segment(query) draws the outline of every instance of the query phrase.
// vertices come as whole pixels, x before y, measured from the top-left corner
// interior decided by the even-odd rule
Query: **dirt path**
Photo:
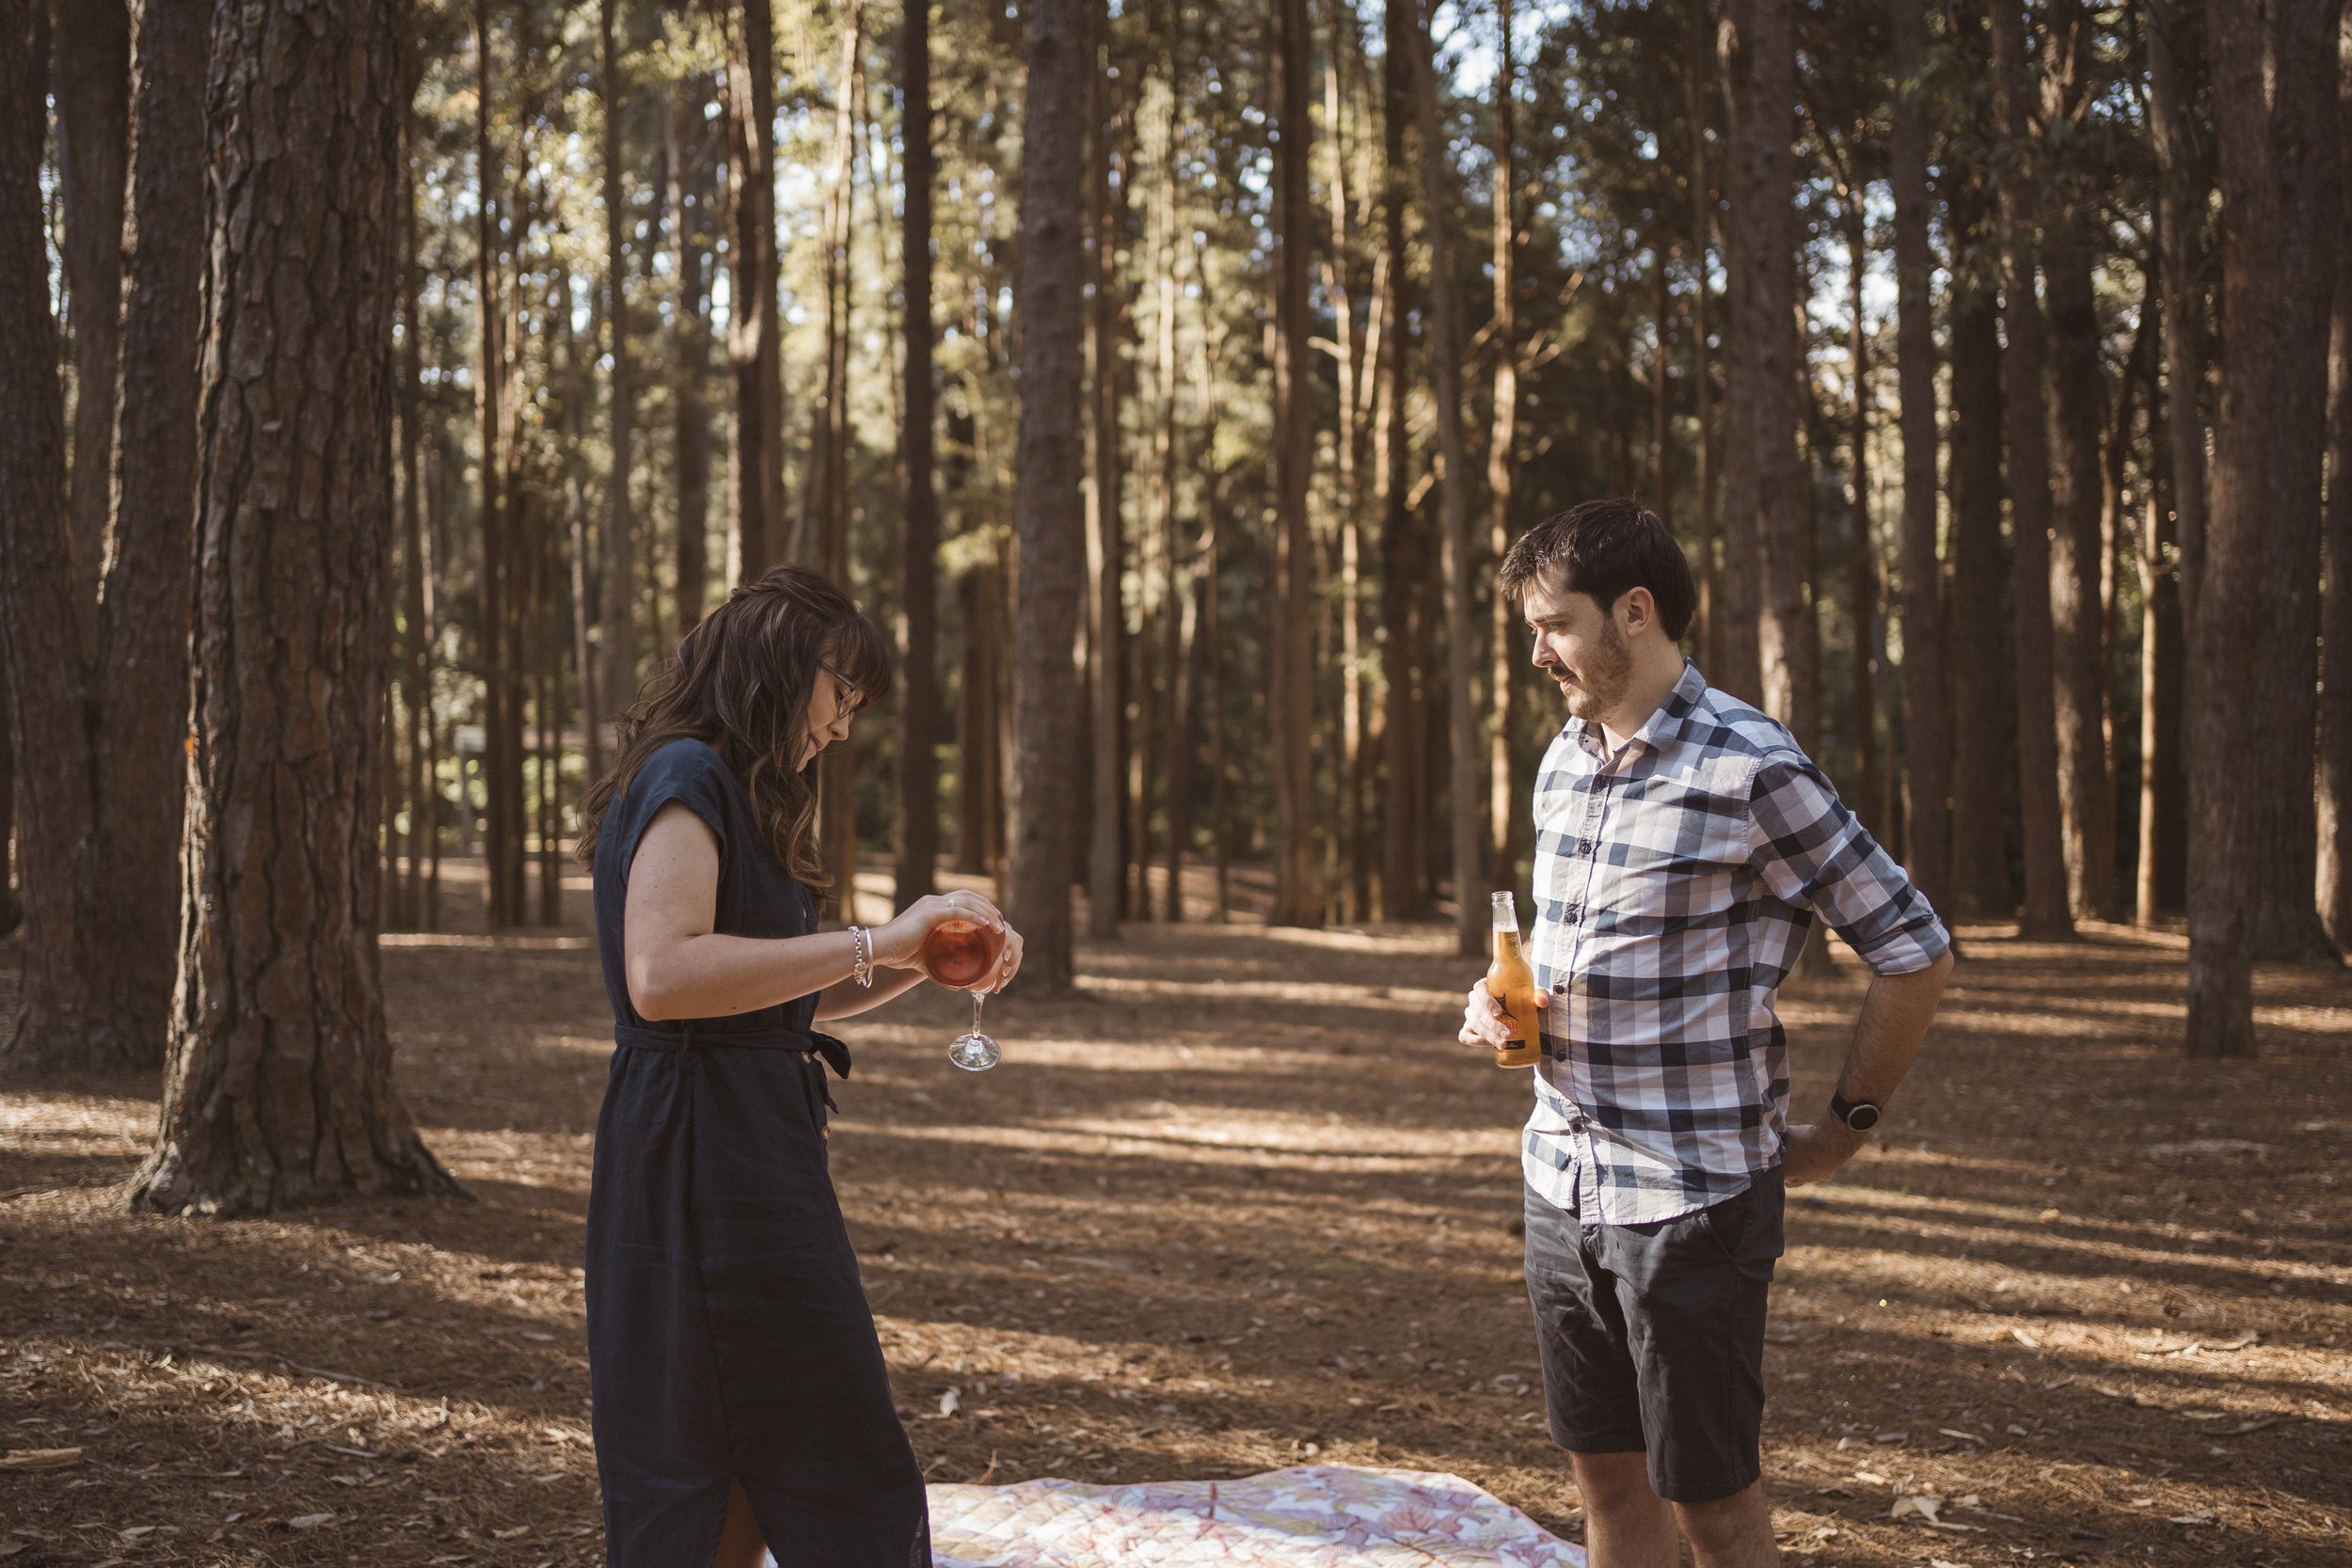
[[[961,1008],[934,994],[849,1027],[860,1062],[833,1140],[837,1174],[914,1440],[933,1481],[1225,1476],[1319,1459],[1457,1472],[1574,1538],[1578,1501],[1543,1428],[1518,1259],[1516,1134],[1526,1085],[1451,1044],[1454,1000],[1472,974],[1435,930],[1316,933],[1154,927],[1087,956],[1080,1000],[991,1005],[1006,1067],[974,1079],[944,1059]],[[1793,1204],[1768,1358],[1767,1470],[1786,1546],[1824,1564],[2326,1563],[2352,1556],[2352,980],[2265,974],[2262,1062],[2192,1065],[2177,1059],[2182,942],[2111,929],[2062,949],[1977,928],[1943,1022],[1877,1152]],[[466,1210],[390,1202],[235,1224],[127,1217],[108,1191],[152,1133],[154,1086],[143,1081],[0,1078],[0,1446],[84,1449],[78,1468],[0,1476],[0,1563],[591,1565],[599,1560],[576,1261],[609,1022],[585,937],[393,937],[384,958],[403,1080],[433,1143],[481,1200]],[[1843,952],[1837,974],[1788,1005],[1801,1108],[1822,1101],[1861,982]],[[0,1006],[12,1006],[14,944],[0,945]]]

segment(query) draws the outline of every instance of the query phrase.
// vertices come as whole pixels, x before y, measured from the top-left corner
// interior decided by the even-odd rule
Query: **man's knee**
[[[1675,1510],[1677,1524],[1700,1564],[1745,1565],[1778,1561],[1769,1506],[1759,1481],[1727,1497],[1700,1504],[1677,1504]]]
[[[1587,1511],[1613,1514],[1632,1508],[1657,1508],[1661,1505],[1648,1480],[1646,1454],[1638,1451],[1597,1453],[1571,1453],[1572,1469]]]

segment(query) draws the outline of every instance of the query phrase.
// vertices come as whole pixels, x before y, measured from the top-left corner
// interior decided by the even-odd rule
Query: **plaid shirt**
[[[1774,998],[1818,911],[1882,976],[1924,970],[1950,946],[1934,911],[1777,721],[1710,688],[1689,664],[1665,703],[1612,755],[1598,726],[1572,719],[1548,751],[1535,787],[1535,981],[1552,993],[1522,1158],[1529,1186],[1584,1223],[1634,1224],[1670,1219],[1732,1196],[1782,1160],[1788,1083]]]

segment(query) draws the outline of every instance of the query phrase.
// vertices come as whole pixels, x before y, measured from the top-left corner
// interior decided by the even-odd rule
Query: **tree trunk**
[[[1025,934],[1032,982],[1046,995],[1067,992],[1073,982],[1071,892],[1074,863],[1064,811],[1069,782],[1077,772],[1073,647],[1085,555],[1080,512],[1084,457],[1080,413],[1085,269],[1083,248],[1083,112],[1089,64],[1085,0],[1035,0],[1025,11],[1027,80],[1023,126],[1021,228],[1014,296],[1022,325],[1020,355],[1021,421],[1015,467],[1014,525],[1019,551],[1014,660],[1015,765],[1011,796],[1010,916]]]
[[[2180,546],[2179,581],[2185,614],[2191,614],[2197,598],[2210,501],[2206,454],[2204,404],[2209,337],[2205,278],[2213,172],[2200,148],[2189,73],[2199,39],[2177,0],[2149,0],[2146,34],[2149,56],[2150,131],[2159,174],[2156,213],[2163,289],[2162,327],[2166,355],[2168,435]]]
[[[1410,187],[1406,138],[1412,109],[1412,38],[1418,26],[1417,0],[1386,0],[1383,73],[1383,153],[1382,196],[1387,288],[1383,352],[1375,360],[1375,470],[1382,515],[1383,671],[1380,721],[1383,741],[1381,916],[1391,921],[1421,920],[1427,911],[1425,873],[1420,858],[1419,738],[1423,732],[1422,665],[1424,644],[1420,635],[1416,591],[1424,563],[1409,492],[1410,454],[1407,411],[1409,326],[1413,304],[1406,239]]]
[[[820,573],[846,588],[851,581],[848,532],[848,494],[853,436],[849,417],[849,346],[852,328],[855,192],[864,88],[864,5],[853,2],[844,22],[836,130],[837,177],[831,200],[826,269],[827,366],[823,404],[816,419],[821,437],[812,441],[808,501],[803,513],[803,559],[813,558]],[[845,925],[855,921],[857,746],[855,736],[827,750],[819,763],[820,832],[825,862],[834,872],[834,914]]]
[[[1900,553],[1902,587],[1903,816],[1909,874],[1930,899],[1947,910],[1951,893],[1951,730],[1943,575],[1938,554],[1938,472],[1937,367],[1931,284],[1934,198],[1931,185],[1927,107],[1911,87],[1927,46],[1923,0],[1895,0],[1890,12],[1893,71],[1897,86],[1890,135],[1903,493]]]
[[[1877,729],[1877,685],[1881,648],[1878,625],[1881,596],[1876,548],[1870,518],[1869,420],[1867,330],[1864,293],[1867,264],[1867,225],[1858,190],[1840,192],[1850,290],[1849,355],[1851,384],[1850,548],[1848,587],[1852,626],[1851,742],[1854,750],[1856,811],[1889,843],[1900,843],[1896,825],[1883,815]]]
[[[1804,501],[1797,470],[1796,424],[1802,405],[1795,323],[1797,302],[1792,135],[1795,87],[1790,0],[1725,0],[1719,38],[1731,160],[1725,246],[1731,320],[1725,356],[1725,412],[1724,611],[1725,629],[1720,685],[1744,700],[1759,702],[1809,748],[1817,738],[1818,677],[1804,628]]]
[[[16,803],[24,913],[20,1011],[7,1047],[19,1061],[88,1062],[103,1012],[88,979],[110,967],[98,899],[101,873],[87,671],[74,608],[77,597],[67,522],[65,451],[56,325],[51,313],[41,172],[46,111],[47,18],[38,0],[12,0],[0,14],[0,394],[10,415],[0,422],[0,676],[8,682],[11,752],[40,761],[21,772]]]
[[[520,838],[521,825],[511,814],[513,796],[506,786],[509,766],[520,766],[506,754],[517,698],[514,689],[509,629],[511,525],[502,483],[502,395],[506,378],[499,244],[500,198],[495,180],[498,164],[490,141],[492,87],[488,2],[475,0],[475,38],[477,59],[475,145],[477,176],[476,269],[479,356],[476,370],[476,400],[479,432],[481,565],[479,576],[481,657],[485,666],[483,768],[485,776],[485,915],[492,929],[520,922],[519,880],[509,878],[510,847]]]
[[[104,573],[112,444],[115,436],[122,298],[131,39],[129,11],[123,0],[51,0],[56,63],[58,193],[64,214],[63,256],[74,382],[69,499],[74,609],[87,647],[94,650],[99,584]]]
[[[343,1196],[457,1190],[422,1145],[392,1085],[376,949],[378,712],[384,679],[392,318],[398,274],[387,266],[396,191],[399,7],[390,0],[319,0],[266,12],[218,10],[209,82],[212,259],[203,285],[193,732],[182,967],[157,1146],[128,1189],[135,1208],[249,1214]],[[322,375],[339,389],[329,405],[313,395]],[[323,483],[290,483],[315,466]]]
[[[2324,659],[2317,721],[2316,768],[2317,907],[2331,938],[2341,947],[2352,948],[2352,201],[2347,201],[2341,218],[2336,254],[2329,367],[2328,446],[2329,478],[2324,520],[2325,584],[2321,641]],[[2352,169],[2352,113],[2339,119],[2341,168]],[[2345,32],[2352,35],[2352,15],[2346,15]]]
[[[1313,401],[1309,373],[1310,341],[1313,326],[1307,297],[1312,219],[1309,193],[1311,33],[1305,0],[1275,0],[1273,20],[1278,64],[1274,211],[1277,251],[1273,277],[1275,520],[1271,679],[1272,752],[1277,809],[1274,924],[1311,927],[1322,924],[1323,907],[1315,857],[1315,804],[1312,766],[1314,678],[1312,642],[1316,584],[1306,507],[1313,463]]]
[[[2221,309],[2228,330],[2221,369],[2207,539],[2190,611],[2186,701],[2191,830],[2188,872],[2189,969],[2186,1051],[2190,1056],[2246,1057],[2254,1053],[2251,984],[2252,800],[2244,776],[2255,733],[2240,683],[2254,643],[2273,438],[2280,319],[2280,193],[2265,87],[2266,19],[2257,0],[2209,0],[2207,15],[2221,199],[2221,243],[2231,261],[2223,274]]]
[[[905,156],[903,175],[904,410],[899,451],[899,484],[901,493],[898,782],[894,903],[899,911],[933,890],[939,836],[937,789],[937,563],[940,526],[934,471],[934,407],[931,203],[934,180],[930,70],[930,0],[906,0],[899,46]]]
[[[610,464],[607,505],[600,550],[603,597],[599,672],[581,671],[580,691],[583,727],[594,735],[603,714],[624,714],[635,701],[637,681],[636,641],[633,626],[637,574],[631,497],[635,416],[635,394],[627,281],[628,273],[625,237],[628,228],[623,182],[623,122],[628,111],[615,24],[619,0],[598,0],[598,40],[603,122],[601,172],[604,214],[606,317],[610,339]]]
[[[1952,809],[1949,856],[1955,913],[1974,918],[2008,919],[2016,908],[2006,803],[2014,739],[2015,709],[2008,698],[2011,685],[2002,531],[2003,358],[1994,290],[1956,265],[1951,306],[1951,484],[1954,660],[1948,687],[1952,700]],[[1981,186],[1963,180],[1950,201],[1956,255],[1982,249],[1994,242],[1988,198]]]
[[[2071,909],[2080,917],[2120,919],[2112,789],[2106,754],[2106,655],[2101,577],[2105,553],[2102,531],[2103,452],[2106,395],[2101,364],[2101,330],[2092,292],[2090,240],[2070,214],[2054,226],[2044,262],[2050,354],[2051,564],[2049,594],[2055,657],[2053,675],[2064,854]]]
[[[2187,835],[2182,749],[2183,608],[2177,560],[2177,511],[2165,502],[2164,436],[2156,435],[2138,552],[2141,587],[2139,832],[2134,915],[2140,926],[2153,926],[2160,911],[2182,907]],[[2151,404],[2151,430],[2158,431],[2159,412]]]
[[[675,596],[677,634],[681,638],[700,622],[708,595],[708,500],[710,437],[704,386],[709,361],[708,240],[706,230],[713,178],[710,140],[701,112],[710,91],[706,78],[694,75],[673,93],[668,108],[668,151],[673,185],[670,224],[675,248],[676,299],[673,320],[670,388],[673,412],[673,458],[675,491]]]
[[[2282,46],[2276,62],[2272,163],[2280,180],[2278,355],[2273,442],[2267,468],[2267,538],[2259,561],[2261,615],[2250,667],[2254,755],[2264,760],[2246,783],[2253,797],[2251,937],[2255,958],[2335,969],[2341,961],[2316,905],[2315,742],[2321,621],[2322,482],[2327,436],[2328,342],[2343,202],[2339,178],[2339,100],[2343,71],[2333,51],[2301,42],[2338,35],[2343,0],[2284,0],[2276,10]]]
[[[770,0],[739,0],[727,8],[729,51],[723,98],[727,137],[727,225],[731,262],[728,348],[734,381],[734,437],[731,453],[734,558],[729,576],[738,584],[754,580],[777,562],[783,543],[782,434],[784,416],[778,321],[773,158],[774,87],[773,28]]]
[[[2012,521],[2011,596],[2014,624],[2020,811],[2025,874],[2024,934],[2033,938],[2058,938],[2072,934],[2059,792],[2050,585],[2052,501],[2049,472],[2044,323],[2037,293],[2037,171],[2023,157],[2032,133],[2025,100],[2027,83],[2022,0],[1992,0],[1994,91],[2000,136],[2020,153],[2004,166],[1998,187],[2005,347],[2002,372],[2008,485]]]
[[[1153,195],[1156,211],[1154,359],[1160,414],[1157,436],[1160,553],[1163,573],[1161,661],[1167,683],[1162,773],[1166,834],[1163,916],[1169,924],[1183,921],[1182,871],[1191,820],[1191,705],[1190,655],[1197,629],[1197,605],[1190,579],[1196,576],[1184,543],[1179,498],[1184,453],[1179,417],[1179,373],[1176,323],[1181,296],[1179,229],[1181,218],[1182,144],[1186,103],[1182,67],[1184,54],[1183,0],[1174,0],[1168,14],[1165,69],[1168,105],[1161,136],[1162,171]],[[1335,309],[1346,310],[1343,295]]]
[[[1090,0],[1086,106],[1088,214],[1091,243],[1087,254],[1092,294],[1087,320],[1087,510],[1090,797],[1088,879],[1089,936],[1099,941],[1116,939],[1126,904],[1126,640],[1123,589],[1126,549],[1122,516],[1116,332],[1118,215],[1111,186],[1111,119],[1117,114],[1116,87],[1108,78],[1109,20],[1105,0]]]
[[[1688,46],[1682,67],[1685,119],[1689,127],[1692,216],[1689,254],[1692,261],[1692,369],[1694,429],[1692,479],[1699,597],[1696,615],[1700,664],[1710,676],[1728,673],[1720,668],[1724,656],[1715,481],[1713,392],[1709,348],[1711,286],[1708,272],[1715,201],[1706,132],[1712,97],[1706,75],[1716,55],[1712,7],[1707,0],[1690,0]]]
[[[1497,0],[1498,65],[1494,87],[1493,220],[1492,416],[1486,467],[1490,504],[1489,546],[1498,563],[1509,548],[1515,525],[1513,482],[1517,470],[1516,419],[1518,408],[1518,335],[1516,317],[1517,230],[1512,0]],[[1491,882],[1500,888],[1516,885],[1515,830],[1521,817],[1521,788],[1514,774],[1513,743],[1517,729],[1515,666],[1517,662],[1513,608],[1505,594],[1491,594],[1491,695],[1495,722],[1489,759],[1489,817]],[[1654,504],[1665,511],[1664,383],[1668,339],[1664,308],[1666,258],[1662,246],[1655,254],[1659,301],[1657,382],[1661,486]]]

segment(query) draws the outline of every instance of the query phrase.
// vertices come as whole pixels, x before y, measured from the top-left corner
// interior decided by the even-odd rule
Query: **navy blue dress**
[[[596,1140],[584,1265],[595,1433],[610,1568],[708,1568],[723,1526],[730,1479],[741,1481],[766,1540],[783,1561],[835,1568],[917,1568],[930,1561],[923,1479],[894,1403],[882,1350],[830,1176],[825,1153],[823,1053],[846,1076],[847,1052],[811,1030],[816,997],[725,1018],[648,1023],[632,1009],[625,978],[623,917],[628,872],[644,832],[666,803],[678,800],[708,825],[721,846],[715,931],[766,939],[815,932],[814,899],[768,849],[744,788],[716,751],[697,740],[676,740],[650,756],[603,819],[593,871],[598,945],[617,1037]]]

